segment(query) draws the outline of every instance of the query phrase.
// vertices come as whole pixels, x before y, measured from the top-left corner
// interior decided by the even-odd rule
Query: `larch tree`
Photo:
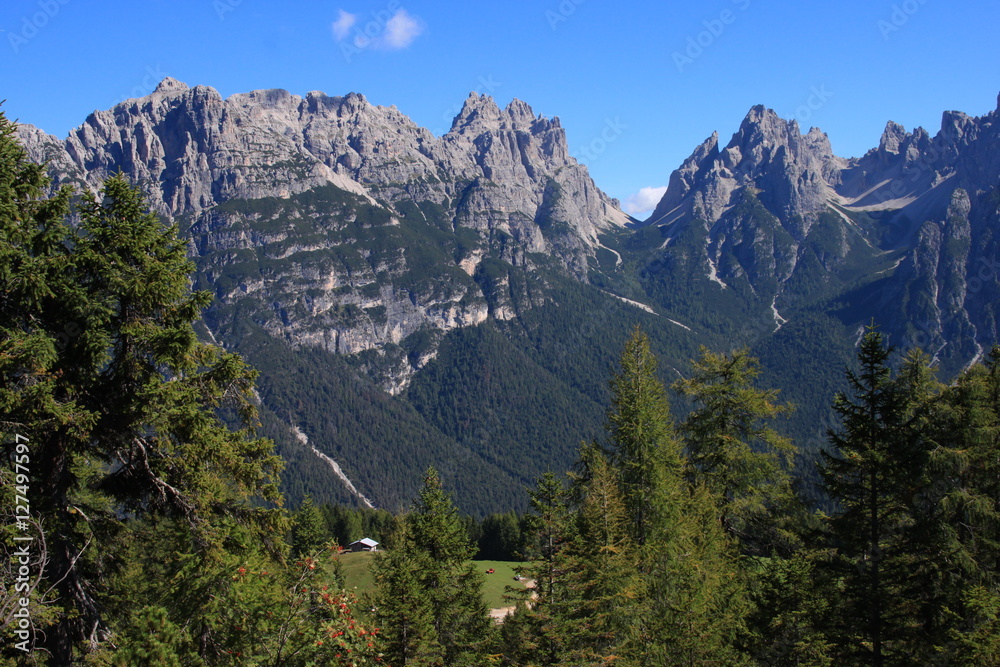
[[[570,664],[597,665],[612,662],[619,649],[619,642],[631,623],[634,601],[641,587],[639,580],[639,553],[634,544],[617,471],[610,464],[605,454],[594,442],[582,448],[580,466],[583,470],[577,479],[575,493],[579,500],[574,534],[568,543],[565,556],[565,578],[567,594],[557,609],[561,620],[559,627],[566,650],[564,659]]]
[[[727,531],[738,539],[745,553],[766,554],[789,539],[779,524],[779,517],[786,516],[793,496],[789,471],[794,451],[791,441],[774,430],[769,422],[791,409],[777,402],[777,390],[759,390],[754,384],[760,372],[757,361],[745,350],[738,350],[730,355],[714,353],[703,348],[691,377],[674,382],[674,389],[693,400],[694,407],[682,425],[689,459],[689,473],[695,483],[704,484],[720,498],[721,520]]]
[[[637,327],[624,345],[620,360],[620,370],[611,379],[612,402],[607,421],[609,460],[618,473],[633,538],[638,545],[644,544],[650,533],[658,510],[656,502],[657,485],[674,481],[683,469],[681,443],[674,429],[665,388],[656,374],[657,362],[650,349],[647,335]]]
[[[734,643],[746,612],[741,580],[736,567],[734,545],[721,526],[717,496],[706,485],[690,482],[681,440],[676,434],[664,386],[655,373],[657,364],[646,335],[637,327],[624,346],[619,371],[611,380],[612,400],[608,421],[608,458],[618,477],[631,541],[635,544],[636,586],[628,593],[629,603],[622,611],[628,620],[616,643],[621,657],[633,664],[735,664]]]

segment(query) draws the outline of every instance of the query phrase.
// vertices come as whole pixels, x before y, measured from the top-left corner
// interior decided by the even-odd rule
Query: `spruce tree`
[[[46,578],[58,598],[60,621],[46,633],[46,646],[58,664],[68,664],[79,641],[88,651],[99,646],[110,634],[102,603],[109,571],[120,565],[107,546],[136,518],[160,516],[180,520],[190,533],[191,549],[207,549],[225,539],[225,531],[216,528],[219,517],[230,516],[257,531],[254,540],[277,547],[278,514],[251,503],[254,498],[280,503],[276,484],[280,463],[269,442],[252,435],[256,417],[251,395],[255,373],[237,356],[198,341],[192,325],[209,302],[210,294],[190,291],[189,275],[193,267],[175,227],[164,226],[121,175],[108,180],[97,196],[86,192],[78,209],[79,224],[66,224],[68,190],[48,199],[43,169],[31,164],[13,138],[13,126],[0,113],[0,407],[4,453],[11,456],[16,434],[30,441],[32,466],[31,504],[44,518],[49,560]],[[230,409],[240,425],[231,429],[219,417],[220,409]]]
[[[374,617],[382,629],[387,663],[403,667],[441,664],[443,651],[435,630],[435,611],[430,593],[424,586],[425,570],[432,565],[427,555],[413,550],[407,521],[403,517],[394,531],[391,543],[376,556],[371,566],[375,582],[375,591],[372,599]]]
[[[546,472],[538,479],[535,489],[529,491],[531,513],[527,516],[525,526],[525,546],[530,565],[519,569],[520,576],[526,577],[534,585],[519,592],[515,613],[506,619],[501,629],[503,649],[506,664],[517,665],[523,664],[552,665],[562,664],[570,650],[570,632],[565,628],[567,611],[573,608],[574,592],[570,583],[569,547],[576,533],[575,517],[570,507],[569,493],[564,483],[553,472]]]
[[[388,552],[379,555],[374,564],[376,590],[374,598],[379,620],[386,633],[387,653],[390,664],[409,665],[457,664],[474,665],[483,662],[492,625],[482,595],[482,575],[470,561],[475,551],[461,520],[436,471],[432,467],[426,473],[423,485],[411,511],[405,516]]]
[[[193,643],[183,630],[170,620],[166,608],[146,606],[137,612],[134,626],[129,628],[128,634],[118,642],[120,647],[110,658],[111,667],[131,667],[137,665],[155,665],[165,667],[195,666],[204,664],[194,650]]]
[[[974,365],[962,374],[955,383],[942,392],[936,423],[935,442],[941,446],[933,451],[933,464],[940,475],[951,482],[943,489],[939,500],[960,551],[958,556],[970,569],[969,575],[975,583],[991,586],[1000,586],[1000,458],[1000,346],[995,346],[983,363]]]
[[[925,444],[907,426],[914,410],[908,403],[913,388],[894,379],[889,363],[892,350],[884,345],[881,334],[871,327],[861,340],[858,352],[859,371],[847,371],[851,392],[838,394],[833,405],[841,418],[841,427],[830,434],[833,451],[823,453],[822,476],[825,489],[838,504],[838,510],[827,521],[831,544],[836,550],[836,558],[829,562],[843,587],[837,601],[840,606],[833,628],[833,639],[843,659],[877,665],[906,661],[913,645],[910,627],[914,618],[907,585],[915,563],[913,497],[924,479]]]
[[[326,523],[319,509],[314,505],[311,497],[307,496],[302,503],[292,518],[292,529],[291,534],[293,551],[295,555],[304,555],[312,552],[327,540],[328,534]]]
[[[994,347],[983,363],[974,364],[932,401],[932,410],[924,428],[929,441],[929,482],[917,498],[917,519],[922,559],[913,576],[921,627],[925,629],[925,643],[937,648],[935,658],[942,661],[950,659],[957,664],[990,664],[997,644],[987,639],[998,627],[996,612],[1000,605],[1000,494],[1000,347]]]

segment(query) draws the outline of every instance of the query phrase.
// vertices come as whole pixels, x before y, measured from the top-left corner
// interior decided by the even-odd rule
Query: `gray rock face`
[[[789,291],[803,296],[802,285],[835,285],[841,268],[848,280],[857,266],[880,267],[875,275],[892,275],[880,298],[886,315],[893,313],[896,334],[953,365],[975,358],[997,335],[996,307],[987,295],[998,294],[1000,207],[1000,109],[977,119],[957,111],[943,112],[941,128],[933,137],[921,127],[909,132],[898,123],[888,122],[878,146],[859,158],[844,159],[833,155],[828,137],[815,127],[803,135],[794,121],[785,121],[761,106],[752,108],[726,147],[720,150],[717,133],[699,146],[670,177],[668,189],[647,224],[664,227],[664,252],[669,255],[671,242],[684,237],[691,224],[704,224],[703,247],[682,250],[700,256],[707,277],[725,287],[745,281],[763,309],[791,299]],[[891,253],[899,258],[898,265],[880,266]]]
[[[760,201],[798,238],[809,229],[810,221],[832,204],[848,211],[901,210],[911,218],[945,216],[952,190],[961,187],[971,192],[992,186],[1000,176],[1000,155],[995,149],[1000,138],[999,110],[977,119],[956,111],[944,112],[940,131],[932,138],[922,127],[910,132],[895,122],[888,123],[877,147],[860,158],[845,159],[833,155],[828,137],[815,127],[802,136],[795,121],[784,121],[772,111],[758,105],[750,111],[726,148],[719,151],[717,134],[697,148],[671,176],[668,189],[647,224],[671,224],[697,213],[710,223],[714,223],[734,204],[733,192],[748,185],[760,190]],[[805,220],[798,227],[792,220],[798,218]]]
[[[932,356],[936,362],[943,358],[972,359],[983,352],[977,340],[979,333],[973,319],[975,312],[968,304],[970,251],[972,247],[972,231],[969,218],[972,206],[968,195],[963,189],[956,189],[952,195],[946,218],[942,223],[926,222],[920,228],[916,245],[905,258],[900,266],[897,277],[901,284],[902,298],[894,299],[889,308],[898,309],[898,318],[906,324],[906,347],[919,347]]]
[[[833,185],[839,182],[838,174],[848,163],[833,155],[827,136],[815,127],[802,136],[796,121],[784,121],[771,110],[758,105],[748,113],[739,130],[724,149],[719,150],[717,132],[694,152],[671,177],[667,191],[647,223],[669,224],[694,216],[712,224],[735,204],[734,193],[750,185],[760,191],[760,200],[800,239],[816,214],[823,211],[834,192]],[[795,217],[803,218],[802,222],[792,223]]]
[[[557,119],[537,118],[527,104],[516,99],[502,111],[489,96],[470,95],[448,133],[439,139],[392,107],[375,107],[357,93],[335,98],[313,91],[303,98],[281,90],[255,91],[222,99],[216,90],[202,85],[194,88],[168,77],[149,96],[126,101],[109,110],[95,112],[62,143],[26,125],[20,133],[34,159],[49,159],[60,178],[71,177],[94,187],[119,168],[144,187],[155,209],[168,216],[196,213],[233,198],[285,197],[326,183],[391,204],[405,200],[445,202],[478,191],[458,217],[473,228],[505,230],[536,219],[543,213],[567,223],[585,246],[593,246],[600,231],[625,224],[627,217],[591,181],[585,169],[568,155],[565,134]],[[527,251],[545,251],[545,242],[537,233],[521,230]],[[553,184],[573,195],[553,203]],[[585,264],[584,257],[567,258],[569,264]]]
[[[212,87],[188,85],[168,77],[150,94],[92,114],[62,142],[30,126],[21,126],[18,134],[34,160],[47,160],[54,180],[92,189],[120,169],[143,188],[153,208],[167,218],[185,221],[204,278],[216,293],[219,311],[255,312],[266,331],[295,345],[317,346],[343,354],[385,350],[421,330],[446,330],[515,316],[505,276],[480,277],[480,264],[489,257],[529,269],[533,252],[553,257],[574,275],[585,279],[602,231],[622,227],[629,218],[590,179],[586,169],[569,156],[565,134],[557,120],[536,116],[526,103],[515,99],[503,110],[490,97],[471,94],[445,136],[436,137],[392,107],[376,107],[356,92],[337,98],[314,91],[302,97],[280,90],[261,90],[222,98]],[[406,215],[429,217],[463,242],[427,263],[435,240],[406,237],[398,227]],[[386,362],[379,373],[387,390],[400,391],[414,371],[434,356],[433,348],[415,357]],[[355,196],[330,196],[330,186]],[[241,201],[263,203],[219,207]],[[417,212],[413,205],[438,207]]]

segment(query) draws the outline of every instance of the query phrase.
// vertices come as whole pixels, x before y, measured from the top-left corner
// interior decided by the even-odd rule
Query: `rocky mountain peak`
[[[761,105],[757,105],[750,110],[741,124],[739,131],[735,134],[727,147],[737,147],[745,154],[752,152],[759,147],[773,147],[789,144],[800,136],[796,120],[786,121],[779,117],[776,112]]]
[[[505,109],[505,114],[509,117],[511,124],[514,129],[529,129],[536,120],[535,114],[528,104],[514,97]]]
[[[963,112],[959,111],[945,111],[942,115],[941,129],[940,133],[947,143],[953,145],[964,142],[970,132],[974,134],[978,131],[978,126],[974,119]]]
[[[488,95],[481,95],[473,91],[464,102],[462,108],[453,121],[451,129],[452,132],[464,130],[479,130],[494,131],[500,128],[502,112],[492,97]]]
[[[707,159],[716,157],[719,152],[718,143],[719,145],[719,135],[717,131],[713,131],[712,135],[702,142],[684,162],[682,166],[695,166],[700,165]]]
[[[808,133],[804,135],[803,140],[806,145],[814,154],[823,159],[831,159],[835,157],[832,148],[828,135],[817,127],[811,127]]]
[[[599,230],[628,222],[616,203],[595,187],[586,170],[569,156],[565,134],[558,121],[536,116],[529,105],[515,98],[502,111],[491,96],[470,93],[448,134],[438,138],[393,107],[374,106],[359,92],[335,98],[314,90],[301,97],[280,89],[249,91],[223,99],[215,89],[205,86],[191,87],[168,77],[148,96],[127,100],[110,110],[95,112],[63,142],[39,131],[21,131],[35,158],[49,161],[58,180],[72,179],[90,190],[119,169],[144,188],[153,207],[165,216],[200,215],[231,199],[287,198],[320,186],[332,185],[391,208],[401,202],[431,202],[451,209],[453,227],[470,227],[487,236],[502,234],[515,238],[504,258],[514,262],[521,251],[548,252],[556,248],[541,231],[556,226],[574,238],[559,245],[559,256],[583,276]],[[570,191],[578,197],[560,196]]]
[[[365,96],[359,93],[351,92],[342,98],[341,105],[341,116],[357,114],[366,109],[370,108],[370,104]]]
[[[168,76],[161,81],[154,90],[154,93],[165,93],[182,92],[187,90],[190,88],[187,84]]]
[[[771,109],[758,105],[751,108],[737,131],[723,150],[719,151],[717,133],[701,144],[671,176],[667,191],[650,220],[658,223],[670,223],[696,214],[712,224],[737,202],[734,193],[750,185],[760,193],[761,202],[782,221],[797,219],[800,229],[790,230],[797,237],[801,236],[810,219],[825,208],[830,195],[827,180],[836,178],[843,161],[834,157],[828,136],[816,127],[803,136],[796,120],[786,121]]]
[[[651,220],[658,221],[659,215],[667,215],[671,212],[677,210],[686,196],[699,184],[699,177],[711,171],[711,165],[719,155],[719,132],[713,132],[711,136],[699,145],[688,158],[684,160],[680,167],[671,174],[667,192],[659,203]]]
[[[893,121],[888,121],[881,137],[878,150],[884,153],[900,154],[900,147],[906,140],[910,136],[902,125]]]

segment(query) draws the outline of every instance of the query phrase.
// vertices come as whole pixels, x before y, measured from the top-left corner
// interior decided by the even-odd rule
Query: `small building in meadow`
[[[348,549],[353,552],[367,551],[372,552],[376,551],[379,543],[369,538],[363,538],[354,542],[353,542],[348,545]]]

